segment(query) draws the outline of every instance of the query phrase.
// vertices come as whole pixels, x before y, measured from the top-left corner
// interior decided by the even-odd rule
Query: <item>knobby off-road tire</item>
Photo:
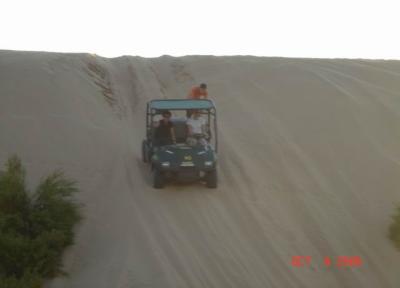
[[[214,170],[207,172],[206,177],[205,175],[206,185],[209,188],[217,188],[217,171],[215,168]]]
[[[142,160],[145,164],[146,163],[149,161],[148,156],[148,150],[146,140],[143,140],[142,145]]]
[[[153,187],[157,189],[160,189],[164,187],[165,185],[165,177],[161,171],[156,168],[154,168],[153,171]]]

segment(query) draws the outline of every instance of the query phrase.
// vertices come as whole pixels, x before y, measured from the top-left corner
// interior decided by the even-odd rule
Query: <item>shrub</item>
[[[41,287],[42,279],[55,276],[61,273],[62,255],[65,248],[73,243],[74,234],[73,229],[74,225],[80,220],[79,207],[72,199],[73,194],[77,192],[76,183],[65,178],[62,172],[57,171],[42,180],[33,194],[26,189],[25,180],[25,171],[18,157],[14,156],[7,161],[5,170],[0,176],[0,288],[36,288]]]
[[[397,249],[398,248],[400,251],[400,206],[398,207],[397,208],[395,213],[392,217],[393,221],[389,229],[389,237],[393,242]]]

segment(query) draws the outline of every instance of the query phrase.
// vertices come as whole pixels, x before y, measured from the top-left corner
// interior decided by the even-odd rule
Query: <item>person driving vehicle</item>
[[[191,110],[192,114],[190,118],[189,117],[186,123],[188,128],[188,134],[187,143],[190,145],[195,145],[199,143],[204,146],[207,145],[206,136],[207,136],[206,125],[206,121],[202,116],[201,118],[201,114],[199,110]]]

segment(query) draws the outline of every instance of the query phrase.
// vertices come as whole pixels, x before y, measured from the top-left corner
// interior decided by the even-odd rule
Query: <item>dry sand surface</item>
[[[13,153],[20,155],[27,167],[30,187],[36,185],[41,177],[55,169],[63,168],[67,175],[78,180],[81,191],[77,197],[84,205],[85,220],[78,226],[76,244],[65,253],[64,266],[70,277],[58,278],[47,283],[48,288],[218,287],[283,287],[400,287],[400,254],[391,245],[386,236],[394,204],[400,202],[400,61],[293,59],[275,58],[195,56],[176,58],[166,56],[152,59],[129,57],[106,59],[93,55],[0,51],[0,165]],[[220,140],[219,163],[219,189],[207,189],[200,184],[188,185],[170,185],[161,191],[151,188],[149,168],[140,161],[140,143],[144,136],[145,105],[148,100],[158,98],[184,98],[191,84],[208,83],[210,95],[218,107]],[[324,266],[323,258],[357,254],[363,261],[362,267],[342,268]],[[292,267],[291,260],[294,255],[309,255],[313,259],[310,267]]]

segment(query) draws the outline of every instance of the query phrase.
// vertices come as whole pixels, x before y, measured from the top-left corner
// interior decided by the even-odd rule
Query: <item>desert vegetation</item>
[[[392,217],[393,221],[390,226],[389,231],[389,237],[393,242],[396,247],[396,248],[400,250],[400,207],[399,205],[396,209],[396,211]]]
[[[80,220],[79,205],[71,198],[78,190],[75,182],[65,178],[62,172],[57,171],[42,179],[36,189],[32,192],[27,189],[25,182],[25,170],[20,160],[16,155],[6,161],[5,169],[0,175],[0,288],[40,288],[44,279],[53,277],[63,273],[61,269],[63,251],[73,243],[74,233],[73,227]]]

